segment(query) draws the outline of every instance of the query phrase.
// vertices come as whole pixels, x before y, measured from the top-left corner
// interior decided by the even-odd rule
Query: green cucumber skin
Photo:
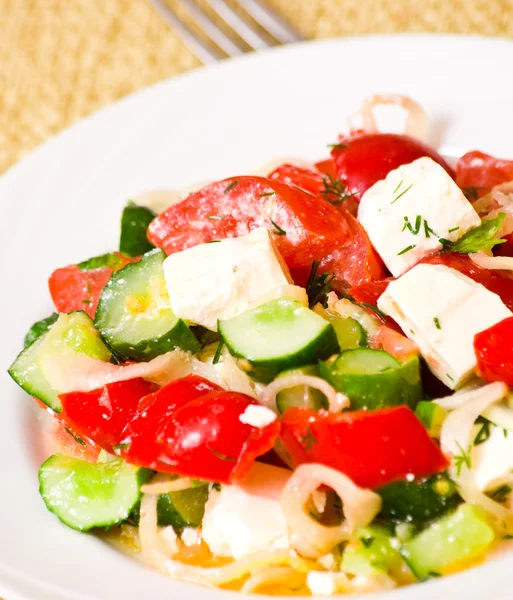
[[[144,468],[139,468],[124,464],[124,466],[133,469],[137,492],[127,499],[125,506],[120,507],[117,503],[113,507],[113,517],[101,520],[92,522],[82,525],[67,518],[64,514],[62,502],[56,502],[51,499],[47,489],[48,482],[45,480],[46,470],[52,468],[55,463],[62,459],[67,459],[75,463],[80,467],[84,463],[91,468],[104,466],[109,463],[98,463],[94,464],[78,459],[73,459],[69,457],[58,454],[54,454],[47,459],[41,466],[38,473],[39,487],[39,492],[45,504],[46,508],[60,520],[64,524],[72,529],[82,532],[86,532],[96,528],[109,528],[119,524],[126,520],[135,507],[139,504],[142,494],[139,488],[144,484],[149,481],[154,474],[154,471]]]
[[[343,318],[339,316],[333,316],[329,315],[329,321],[334,327],[341,350],[353,349],[367,347],[367,335],[364,329],[358,321],[350,317]],[[352,332],[350,328],[354,329]]]
[[[351,408],[355,410],[362,409],[376,410],[380,408],[405,404],[414,409],[422,397],[422,384],[420,374],[420,363],[417,356],[397,368],[384,371],[374,374],[348,374],[337,373],[335,364],[319,363],[321,377],[325,379],[339,392],[346,394],[351,399]],[[344,352],[351,352],[359,350],[348,350]]]
[[[218,322],[218,329],[230,353],[234,357],[248,361],[251,365],[251,369],[246,371],[249,376],[255,380],[264,383],[271,383],[279,373],[286,370],[300,367],[314,363],[318,360],[323,360],[328,358],[339,351],[339,347],[337,337],[333,328],[330,324],[320,332],[319,336],[293,355],[280,358],[275,358],[268,360],[253,360],[237,352],[223,334],[221,322]]]
[[[40,337],[46,333],[56,321],[59,315],[54,312],[49,316],[36,322],[32,325],[30,329],[27,333],[24,339],[24,349],[31,345],[33,343]]]
[[[403,480],[391,483],[375,491],[382,497],[382,507],[379,516],[384,519],[399,522],[426,523],[443,515],[454,508],[462,502],[455,485],[446,474],[440,474],[418,481],[411,481]],[[441,494],[436,488],[445,492]]]
[[[115,270],[119,268],[124,262],[122,258],[113,253],[109,253],[97,256],[96,256],[81,262],[76,265],[82,271],[86,271],[99,269],[109,267]]]
[[[43,374],[38,361],[41,352],[73,352],[82,353],[100,360],[110,360],[111,356],[109,349],[94,330],[92,319],[84,311],[75,311],[68,314],[61,314],[52,326],[38,337],[33,343],[22,350],[8,369],[8,373],[11,377],[25,392],[41,401],[56,413],[61,412],[62,406],[58,397],[60,392],[52,388]],[[54,346],[57,342],[59,344],[57,351]],[[55,332],[60,332],[60,336]]]
[[[304,406],[303,391],[305,386],[297,386],[292,388],[286,389],[279,392],[276,397],[276,405],[281,415],[289,408],[296,406]],[[325,409],[329,409],[329,403],[325,395],[319,390],[310,387],[309,394],[309,402],[305,405],[314,410]],[[278,379],[285,376],[298,374],[319,377],[319,369],[317,365],[307,365],[307,366],[295,369],[290,369],[279,374]]]
[[[151,250],[153,246],[147,238],[147,230],[149,225],[156,215],[151,209],[130,203],[125,206],[122,214],[121,223],[121,229],[119,247],[119,251],[131,257],[140,256]]]
[[[179,348],[194,354],[200,350],[201,345],[190,330],[183,320],[179,319],[171,330],[160,336],[151,340],[144,340],[138,344],[121,343],[117,341],[113,343],[112,339],[103,334],[102,337],[107,346],[115,353],[119,356],[125,359],[130,359],[140,362],[147,362],[158,356]]]
[[[149,361],[158,356],[177,348],[196,353],[200,349],[201,345],[184,321],[177,319],[172,323],[171,328],[157,336],[149,339],[142,339],[136,343],[130,343],[121,339],[121,335],[112,324],[110,320],[111,304],[118,302],[123,298],[123,282],[132,278],[137,278],[141,269],[152,268],[154,259],[162,264],[166,255],[161,249],[154,249],[149,252],[138,263],[130,263],[115,273],[108,282],[102,292],[95,317],[95,324],[106,344],[120,357],[128,360]]]

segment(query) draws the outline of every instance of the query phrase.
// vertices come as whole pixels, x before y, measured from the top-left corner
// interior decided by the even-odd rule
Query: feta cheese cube
[[[165,259],[163,267],[172,309],[176,316],[194,324],[201,325],[211,330],[217,330],[217,320],[232,318],[248,309],[257,298],[278,287],[292,283],[287,267],[275,247],[266,228],[257,228],[247,235],[237,238],[231,238],[208,244],[201,244],[171,255]]]
[[[499,296],[455,270],[442,265],[421,264],[414,267],[400,278],[391,282],[378,300],[378,307],[393,318],[401,327],[405,335],[416,342],[431,371],[451,389],[459,387],[469,379],[477,365],[473,344],[474,335],[511,316],[512,312],[506,307]]]
[[[391,171],[385,179],[377,182],[363,194],[358,211],[358,219],[367,233],[371,242],[392,274],[397,277],[428,255],[443,248],[438,238],[456,241],[469,229],[480,225],[481,221],[478,215],[455,182],[441,166],[430,158],[424,157]]]
[[[222,485],[220,492],[212,491],[206,506],[202,529],[202,537],[214,555],[238,558],[260,551],[272,548],[288,548],[288,531],[285,517],[280,502],[281,493],[291,474],[289,470],[260,463],[255,463],[246,479],[240,484]]]
[[[257,428],[263,428],[275,421],[278,416],[272,410],[265,406],[255,405],[249,405],[240,416],[239,419],[242,423],[250,425]]]

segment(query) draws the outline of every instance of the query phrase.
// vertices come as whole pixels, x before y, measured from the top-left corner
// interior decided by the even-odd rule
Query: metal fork
[[[205,64],[218,61],[224,58],[236,56],[249,51],[257,51],[277,45],[300,41],[304,39],[288,23],[260,0],[205,0],[201,6],[194,0],[176,0],[177,4],[185,11],[195,27],[192,27],[167,4],[166,0],[150,0],[153,6],[170,26],[182,39],[192,52]],[[234,9],[236,2],[244,16]]]

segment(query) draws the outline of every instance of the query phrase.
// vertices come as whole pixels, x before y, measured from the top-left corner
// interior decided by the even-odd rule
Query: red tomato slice
[[[323,187],[323,175],[319,172],[285,163],[269,174],[268,178],[273,181],[277,181],[293,187],[298,187],[314,195],[318,195]]]
[[[48,283],[51,296],[58,313],[67,313],[80,310],[85,311],[90,317],[94,318],[96,310],[102,290],[114,272],[113,268],[107,267],[90,270],[82,270],[76,265],[69,266],[57,269],[51,275]],[[120,259],[118,270],[130,262],[136,262],[139,258],[133,259],[116,252]]]
[[[140,399],[155,391],[157,386],[142,379],[138,378],[109,384],[100,389],[88,392],[75,392],[59,395],[64,410],[58,416],[64,419],[70,429],[79,436],[88,438],[109,452],[114,453],[113,447],[120,443],[123,431],[127,424],[133,419]]]
[[[509,387],[513,386],[513,316],[502,321],[488,329],[477,334],[474,339],[474,347],[478,363],[477,370],[480,377],[486,381],[493,382],[499,381],[506,383]]]
[[[314,165],[321,173],[328,174],[335,178],[338,176],[336,171],[335,164],[332,158],[328,158],[318,162]]]
[[[384,179],[390,171],[424,156],[428,156],[437,162],[453,177],[453,172],[447,163],[436,151],[425,144],[413,138],[403,135],[384,133],[367,133],[359,131],[346,137],[340,136],[340,146],[335,146],[332,151],[332,155],[338,176],[351,192],[359,199],[366,190],[379,180]]]
[[[174,472],[191,477],[227,483],[243,479],[258,456],[262,455],[272,449],[280,431],[280,424],[277,419],[265,427],[256,427],[241,422],[240,417],[248,407],[257,403],[251,398],[241,393],[221,391],[204,396],[185,405],[174,413],[172,417],[157,433],[157,441],[160,451],[159,462],[165,464]]]
[[[408,338],[394,329],[384,324],[369,340],[369,343],[372,348],[384,350],[401,362],[405,362],[410,359],[419,354],[419,349],[417,345]]]
[[[384,292],[388,286],[389,282],[394,280],[393,278],[386,278],[384,279],[362,283],[349,289],[348,294],[354,298],[356,302],[361,303],[368,304],[372,306],[377,306],[378,299]]]
[[[290,408],[282,418],[281,438],[296,463],[320,463],[343,472],[358,485],[365,488],[377,488],[396,480],[410,476],[421,477],[440,472],[448,467],[448,461],[412,411],[406,405],[369,411],[357,411],[334,414],[323,411],[316,412],[306,407]]]
[[[159,427],[163,426],[180,407],[212,392],[222,390],[219,386],[194,374],[186,377],[174,380],[159,390],[144,397],[140,401],[133,417],[122,432],[121,439],[124,447],[119,452],[127,462],[155,469],[154,470],[176,472],[166,465],[159,462],[160,452],[156,444],[156,433]]]
[[[387,273],[384,265],[381,259],[374,249],[365,231],[358,221],[348,212],[344,211],[344,216],[351,232],[351,238],[336,250],[322,260],[319,268],[319,272],[327,271],[335,273],[336,277],[332,285],[334,289],[342,291],[349,286],[357,286],[364,283],[385,278]]]
[[[101,448],[89,440],[83,439],[74,435],[66,424],[59,420],[56,420],[49,431],[46,432],[49,454],[62,453],[64,455],[94,463],[97,461]]]
[[[340,245],[349,235],[348,227],[338,210],[327,202],[321,203],[313,196],[299,189],[261,177],[243,176],[210,184],[179,203],[170,207],[155,219],[149,226],[148,235],[149,241],[170,254],[204,242],[245,235],[257,227],[264,226],[270,230],[278,248],[289,267],[309,267],[314,259],[319,259]]]
[[[513,160],[506,160],[496,158],[478,151],[473,151],[466,154],[459,159],[456,168],[456,180],[458,185],[463,188],[472,188],[472,194],[478,197],[482,196],[489,192],[495,186],[513,180]]]

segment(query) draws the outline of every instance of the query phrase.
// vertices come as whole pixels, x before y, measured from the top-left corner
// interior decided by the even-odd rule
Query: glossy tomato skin
[[[134,416],[140,399],[156,390],[157,386],[140,378],[117,382],[108,384],[102,388],[88,392],[75,392],[59,395],[63,408],[59,416],[77,436],[88,438],[110,453],[114,453],[114,446],[120,443],[122,434],[124,429]]]
[[[261,177],[242,176],[213,183],[192,194],[181,202],[170,207],[154,219],[148,230],[148,238],[152,244],[163,248],[168,255],[201,243],[245,235],[255,228],[264,226],[271,232],[273,239],[289,268],[309,267],[314,259],[319,259],[345,241],[349,234],[348,226],[335,207],[326,202],[320,204],[316,197],[300,189]]]
[[[323,186],[323,174],[320,172],[286,163],[277,168],[269,174],[268,178],[273,181],[277,181],[291,186],[295,186],[310,193],[315,195],[319,194]]]
[[[156,433],[159,428],[164,426],[177,410],[188,403],[212,392],[222,390],[219,386],[201,377],[192,374],[182,378],[173,380],[159,390],[143,397],[139,402],[132,418],[126,425],[121,435],[122,447],[119,453],[127,462],[161,471],[175,472],[166,465],[159,462],[159,451],[156,444]]]
[[[456,168],[456,181],[459,186],[463,188],[471,188],[474,196],[481,197],[490,191],[495,186],[513,180],[513,160],[498,159],[490,155],[477,151],[473,151],[464,155],[458,160]]]
[[[413,138],[403,135],[384,133],[367,133],[359,131],[349,136],[341,136],[339,145],[334,147],[332,151],[332,156],[338,176],[351,192],[359,199],[366,190],[379,180],[384,179],[390,171],[424,156],[428,156],[441,165],[453,177],[453,171],[444,159],[433,149],[427,145]]]
[[[220,391],[204,396],[185,405],[174,413],[172,417],[156,433],[157,441],[160,451],[160,461],[170,466],[174,472],[191,477],[224,483],[230,483],[243,479],[249,470],[255,459],[272,449],[280,431],[280,425],[277,419],[263,427],[256,427],[242,422],[240,418],[247,408],[257,403],[251,397],[235,392]]]
[[[337,177],[336,169],[335,164],[332,158],[328,158],[317,162],[314,166],[315,166],[317,170],[324,174],[328,174],[335,178]]]
[[[477,334],[474,339],[474,347],[477,360],[477,371],[479,376],[486,381],[493,382],[499,381],[505,383],[512,388],[513,384],[513,316],[502,321],[488,329]]]
[[[82,270],[76,265],[70,265],[53,271],[48,282],[49,290],[56,309],[58,313],[68,313],[81,310],[86,312],[93,320],[101,293],[114,271],[110,266],[91,270]],[[138,258],[130,259],[119,253],[116,253],[120,260],[117,271],[130,262],[136,262]]]
[[[421,477],[441,472],[448,467],[448,461],[412,411],[406,405],[369,411],[353,411],[335,414],[324,411],[315,412],[305,406],[288,409],[282,419],[281,439],[297,464],[320,463],[343,472],[361,487],[374,489],[409,476]]]
[[[349,212],[341,210],[351,232],[350,238],[343,244],[329,255],[323,258],[320,263],[319,272],[327,271],[335,273],[336,277],[332,287],[338,291],[346,291],[349,286],[355,286],[369,282],[384,279],[387,274],[384,264],[372,245],[365,231],[358,221]]]

